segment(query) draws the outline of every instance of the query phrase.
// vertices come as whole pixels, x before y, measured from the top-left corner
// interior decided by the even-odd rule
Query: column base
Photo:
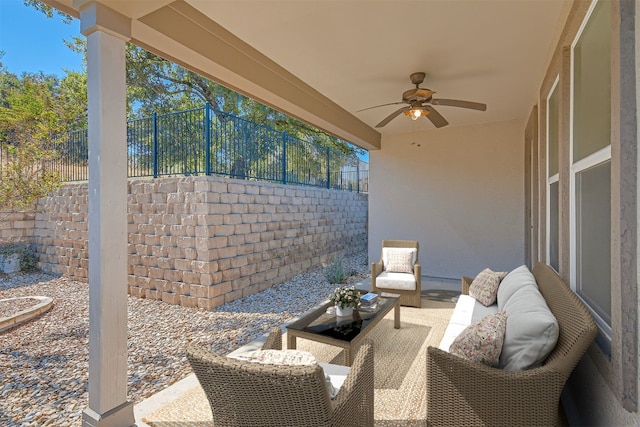
[[[125,402],[117,407],[110,410],[103,414],[99,414],[90,408],[86,408],[83,412],[82,423],[82,427],[130,427],[135,425],[135,421],[132,402]]]

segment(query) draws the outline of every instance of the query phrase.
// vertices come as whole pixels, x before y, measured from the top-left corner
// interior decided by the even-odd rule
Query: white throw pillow
[[[417,252],[416,248],[395,248],[391,247],[387,248],[385,246],[382,251],[383,270],[391,272],[413,273],[413,266],[416,262]]]
[[[510,371],[526,370],[540,366],[555,347],[559,333],[557,320],[548,307],[545,300],[536,287],[530,286],[525,286],[516,291],[507,301],[503,308],[507,314],[507,320],[503,348],[500,357],[500,368]]]

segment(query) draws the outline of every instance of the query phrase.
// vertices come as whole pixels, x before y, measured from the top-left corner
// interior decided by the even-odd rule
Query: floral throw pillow
[[[413,267],[412,263],[413,257],[413,252],[404,250],[405,251],[389,251],[387,257],[388,255],[388,262],[384,269],[388,272],[407,273],[413,274]]]
[[[276,350],[270,349],[268,350],[256,350],[238,354],[229,357],[239,360],[255,363],[278,365],[301,366],[318,365],[317,359],[310,353],[305,351],[289,349],[283,350]],[[339,393],[340,385],[334,386],[329,375],[325,375],[325,384],[332,400]]]
[[[479,273],[472,282],[469,288],[469,296],[474,298],[485,306],[490,306],[496,302],[497,293],[500,282],[506,276],[506,272],[494,272],[487,268]]]
[[[449,348],[449,352],[470,361],[496,367],[498,366],[503,344],[506,327],[506,311],[501,311],[484,317],[477,322],[470,325],[461,332],[455,339]]]
[[[257,363],[279,365],[304,365],[304,366],[317,364],[316,358],[309,352],[297,350],[255,350],[232,356],[236,359]]]

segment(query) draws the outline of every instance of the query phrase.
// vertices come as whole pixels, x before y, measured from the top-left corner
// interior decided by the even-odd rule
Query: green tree
[[[275,138],[269,136],[266,130],[253,126],[250,122],[261,124],[296,138],[312,142],[348,155],[358,154],[364,151],[319,129],[237,93],[202,76],[134,45],[128,43],[126,52],[128,113],[129,119],[141,119],[151,117],[154,113],[161,115],[184,110],[199,109],[207,102],[212,108],[211,126],[225,135],[233,135],[243,143],[216,140],[211,153],[213,160],[221,168],[217,172],[243,177],[250,175],[252,170],[273,165],[283,158],[281,137]],[[179,163],[184,170],[203,171],[204,145],[202,141],[204,131],[203,118],[183,121],[179,123],[165,124],[162,131],[166,141],[177,141],[180,149],[170,147],[160,161],[160,167],[170,173]],[[326,176],[322,165],[326,163],[326,155],[313,148],[297,148],[286,153],[290,165],[303,163],[306,176]],[[142,159],[149,157],[151,136],[148,131],[135,130],[134,153]],[[78,36],[65,43],[69,48],[86,56],[86,41]],[[52,18],[55,10],[37,0],[24,0],[25,4],[34,7]],[[344,160],[333,156],[331,170],[339,171]],[[230,114],[247,120],[228,120]],[[62,19],[70,19],[65,14]]]
[[[65,115],[64,107],[57,101],[54,90],[55,86],[55,77],[39,75],[25,75],[20,79],[1,68],[0,77],[3,83],[7,81],[16,86],[5,88],[0,109],[0,210],[19,210],[32,209],[37,199],[45,196],[58,186],[60,181],[59,174],[47,166],[47,162],[55,159],[56,151],[50,148],[52,135],[60,133],[64,128],[60,119]]]

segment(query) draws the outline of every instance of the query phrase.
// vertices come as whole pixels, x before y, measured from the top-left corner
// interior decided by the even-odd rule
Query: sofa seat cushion
[[[460,295],[451,318],[440,343],[439,348],[444,351],[449,351],[450,345],[459,334],[468,326],[472,323],[476,322],[488,315],[497,313],[498,309],[496,304],[486,307],[476,300],[468,295]]]
[[[500,358],[500,367],[505,370],[516,371],[534,368],[540,366],[555,347],[559,334],[559,328],[558,323],[536,286],[524,286],[511,295],[503,308],[507,315],[507,322],[503,348]]]
[[[385,289],[408,290],[416,290],[416,280],[413,274],[405,273],[396,273],[392,272],[384,271],[376,277],[376,281],[375,283],[377,288]]]

